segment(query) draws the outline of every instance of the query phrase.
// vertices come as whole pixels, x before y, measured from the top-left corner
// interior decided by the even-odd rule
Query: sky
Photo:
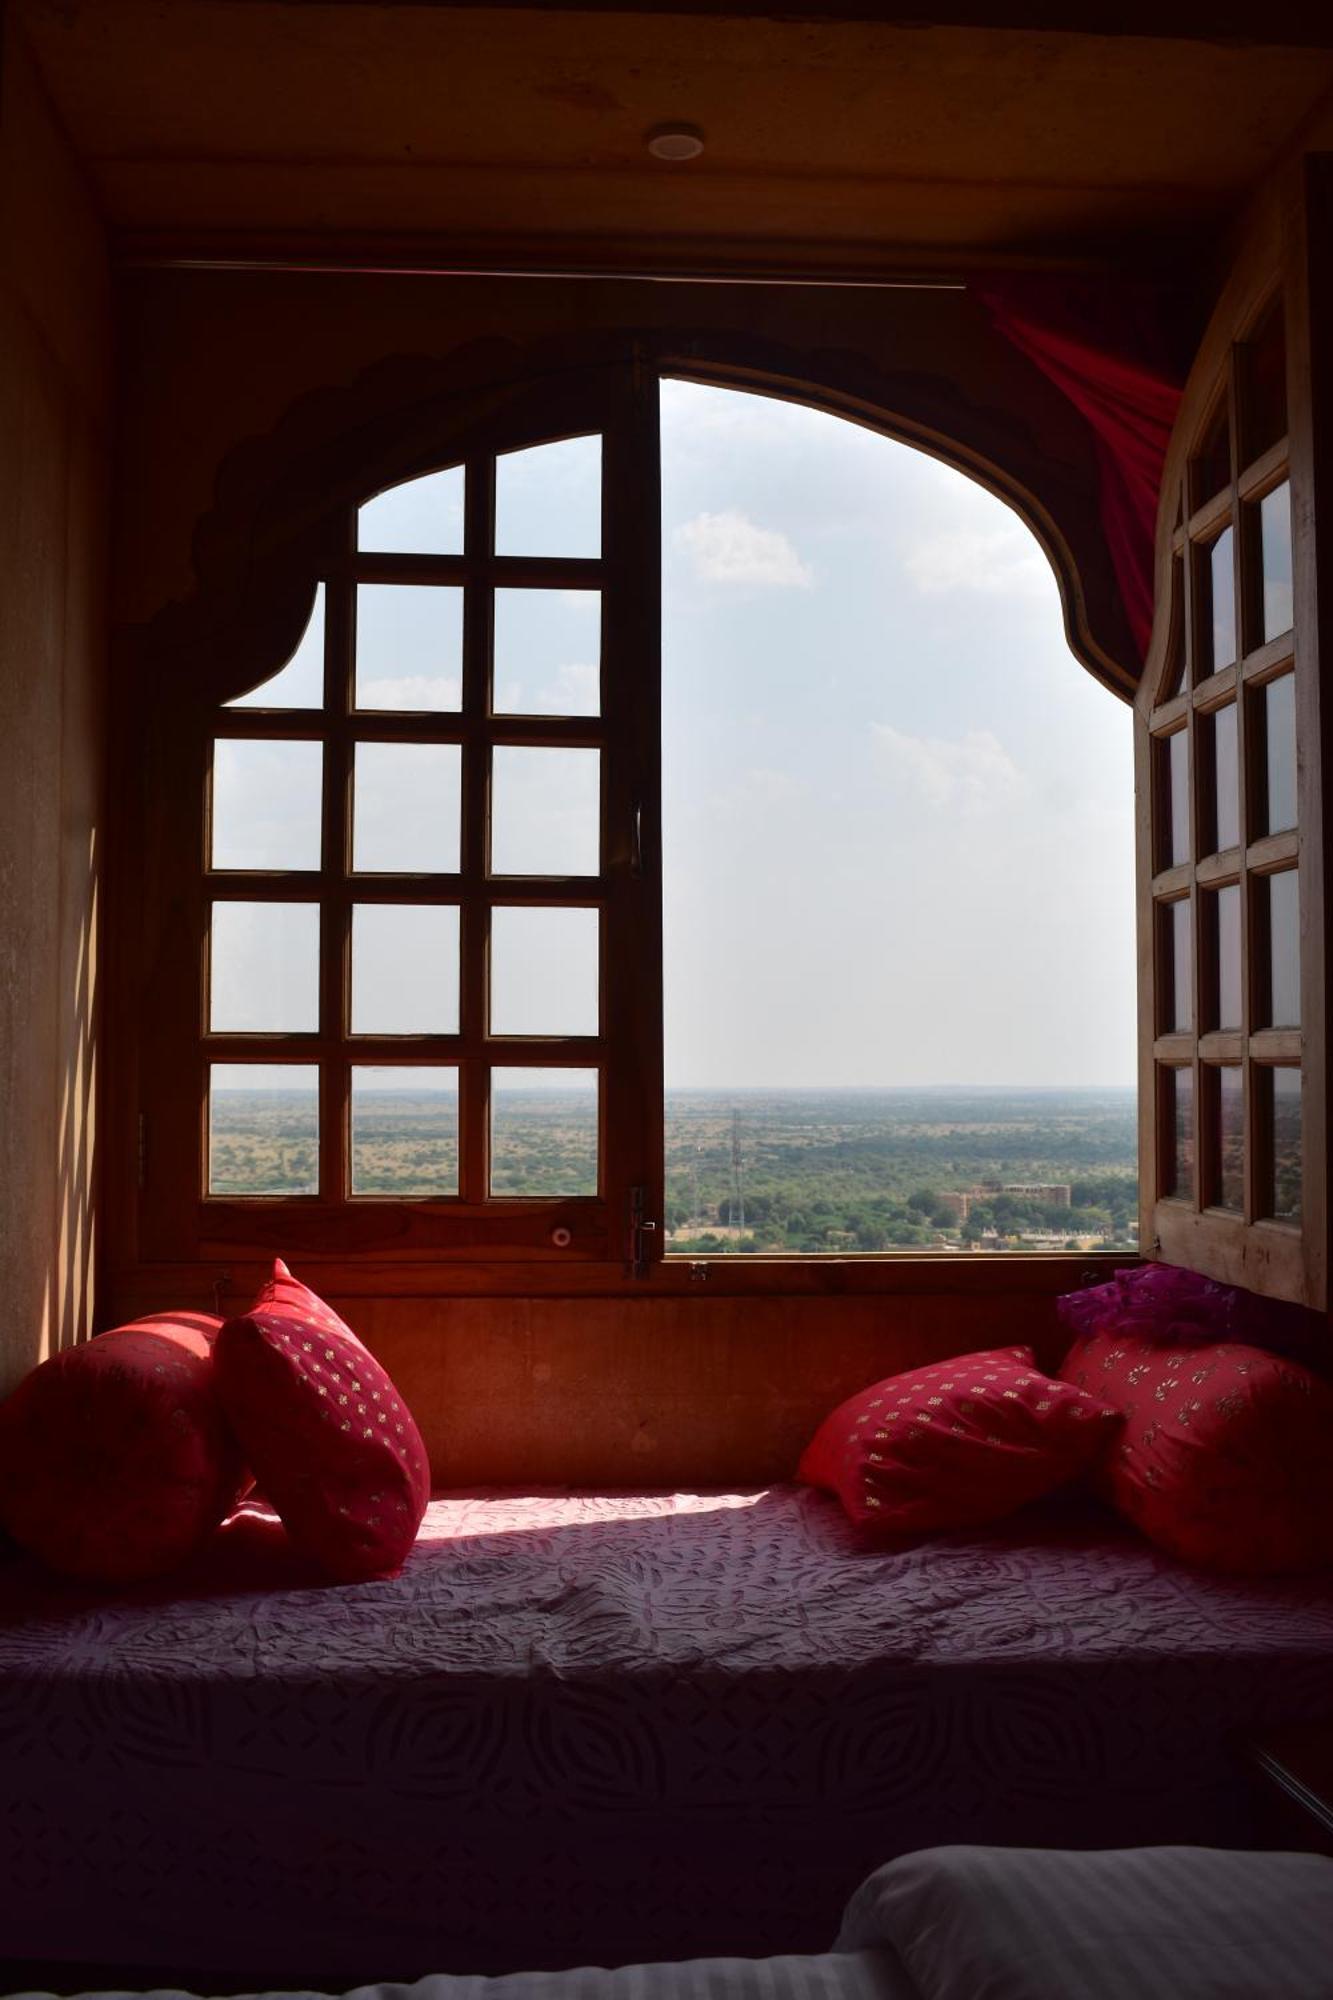
[[[790,402],[676,381],[663,386],[666,1077],[678,1087],[1131,1084],[1135,1075],[1132,714],[1068,653],[1054,574],[1032,533],[1002,501],[939,461],[846,421]]]
[[[672,380],[662,385],[665,1017],[667,1087],[720,1088],[1132,1084],[1135,1068],[1131,713],[1069,655],[1054,577],[1033,535],[1005,505],[950,467],[844,420],[775,399]],[[317,746],[222,743],[216,756],[215,821],[220,865],[309,865],[318,844],[321,771]],[[589,715],[598,705],[597,600],[589,592],[501,592],[497,606],[496,710]],[[461,592],[424,588],[399,593],[361,587],[359,705],[456,711],[461,687]],[[456,750],[363,749],[356,773],[356,860],[365,867],[456,865],[459,776]],[[597,752],[512,749],[496,753],[495,867],[595,867]],[[595,1018],[596,938],[581,912],[503,912],[496,929],[496,1028],[578,1033]],[[377,948],[354,954],[354,1010],[368,1031],[456,1026],[457,939],[439,913],[372,914]],[[316,994],[311,911],[289,924],[256,907],[228,913],[215,964],[215,1025],[307,1027]],[[597,445],[584,439],[500,461],[497,542],[505,553],[588,554],[596,548]],[[446,472],[399,489],[362,509],[362,547],[456,550],[461,529],[462,478]],[[324,615],[321,602],[291,665],[239,705],[316,701]]]

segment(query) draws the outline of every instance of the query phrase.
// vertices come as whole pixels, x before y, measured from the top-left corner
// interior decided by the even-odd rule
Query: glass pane
[[[314,1033],[319,1028],[319,955],[320,911],[317,903],[216,901],[211,909],[209,1028],[216,1033]]]
[[[403,1197],[448,1197],[458,1193],[459,1094],[456,1067],[353,1066],[351,1073],[351,1193]]]
[[[324,701],[325,586],[321,582],[317,587],[310,618],[294,653],[279,671],[250,692],[225,705],[232,708],[319,709]]]
[[[598,874],[600,865],[600,751],[588,748],[542,748],[497,745],[493,754],[491,829],[491,872],[495,875],[561,876]]]
[[[1238,885],[1229,885],[1212,895],[1217,982],[1216,1004],[1212,1025],[1221,1030],[1239,1030],[1242,1024],[1241,892]]]
[[[355,706],[362,710],[425,712],[456,712],[461,706],[462,674],[463,591],[451,586],[364,583],[357,586]]]
[[[1233,702],[1204,720],[1205,756],[1211,751],[1211,772],[1212,840],[1209,852],[1219,852],[1238,844],[1240,836],[1237,709]]]
[[[1172,619],[1167,669],[1161,696],[1163,702],[1170,700],[1181,691],[1184,682],[1185,660],[1184,574],[1183,559],[1174,556],[1172,563],[1171,604]]]
[[[1167,1138],[1165,1195],[1186,1199],[1192,1198],[1194,1162],[1194,1104],[1192,1071],[1184,1068],[1161,1071],[1163,1086],[1163,1118]]]
[[[497,1035],[596,1035],[599,1027],[599,912],[593,908],[531,908],[500,906],[492,911],[490,1028]]]
[[[1263,498],[1259,506],[1263,588],[1263,640],[1267,642],[1290,630],[1293,623],[1292,533],[1289,483],[1284,482]]]
[[[1261,879],[1259,892],[1267,898],[1267,932],[1269,952],[1268,1012],[1267,1025],[1274,1027],[1298,1026],[1300,1022],[1300,953],[1298,873],[1295,869]]]
[[[1284,1068],[1256,1070],[1255,1074],[1270,1141],[1273,1182],[1263,1209],[1277,1220],[1300,1221],[1302,1205],[1302,1114],[1300,1069]]]
[[[597,716],[600,703],[601,593],[584,591],[498,589],[495,594],[493,712],[497,714],[572,716]]]
[[[1157,867],[1164,869],[1186,861],[1190,858],[1190,820],[1187,731],[1181,728],[1164,740],[1158,739],[1154,747],[1157,770]]]
[[[1200,506],[1229,484],[1231,477],[1229,422],[1224,398],[1211,424],[1202,447],[1194,462],[1194,506]]]
[[[595,1196],[598,1190],[598,1073],[594,1068],[550,1069],[500,1068],[492,1070],[490,1192],[495,1196]]]
[[[319,1192],[319,1069],[314,1064],[211,1064],[209,1080],[208,1146],[208,1193],[213,1196],[268,1195],[313,1195]]]
[[[457,873],[460,867],[461,819],[461,749],[459,745],[362,743],[355,747],[353,806],[353,869],[358,872]]]
[[[353,908],[351,1030],[355,1035],[456,1034],[459,1030],[459,910],[451,905],[360,904]]]
[[[1242,1072],[1238,1066],[1205,1069],[1211,1100],[1211,1139],[1213,1154],[1209,1170],[1209,1204],[1241,1212],[1244,1205],[1244,1100]]]
[[[1285,435],[1287,427],[1285,360],[1285,322],[1281,302],[1277,301],[1244,350],[1245,366],[1246,460],[1251,463]]]
[[[316,742],[218,738],[213,747],[212,820],[212,868],[221,869],[282,870],[319,868],[322,848],[322,745]]]
[[[432,554],[462,554],[464,543],[465,472],[461,465],[391,486],[360,507],[357,519],[357,549],[381,553]]]
[[[1162,929],[1161,953],[1162,1003],[1160,1032],[1189,1032],[1193,1026],[1193,987],[1191,907],[1188,898],[1161,906],[1159,912]]]
[[[1200,664],[1200,672],[1216,672],[1235,661],[1237,652],[1234,565],[1234,529],[1227,527],[1208,550],[1208,578],[1210,658]]]
[[[597,558],[601,555],[602,527],[601,437],[586,436],[500,455],[496,463],[495,553],[505,556]]]
[[[1273,833],[1294,828],[1297,823],[1297,772],[1294,674],[1287,674],[1263,687],[1260,699],[1260,739],[1263,746],[1264,799],[1263,832]]]

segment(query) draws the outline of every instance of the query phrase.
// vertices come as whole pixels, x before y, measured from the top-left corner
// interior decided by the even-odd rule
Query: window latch
[[[626,1263],[628,1275],[636,1279],[646,1279],[649,1269],[649,1237],[656,1233],[658,1224],[646,1216],[646,1188],[636,1184],[629,1190],[629,1210]]]

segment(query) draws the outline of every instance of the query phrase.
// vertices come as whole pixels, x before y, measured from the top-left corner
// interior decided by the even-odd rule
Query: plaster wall
[[[0,1394],[40,1359],[91,1331],[96,1240],[94,1208],[98,912],[103,781],[102,722],[110,315],[103,235],[90,198],[19,37],[5,30],[0,91],[0,1293]]]

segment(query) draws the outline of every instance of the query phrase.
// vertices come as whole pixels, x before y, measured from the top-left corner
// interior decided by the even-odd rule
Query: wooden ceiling
[[[866,277],[980,261],[1173,256],[1210,236],[1293,140],[1333,85],[1333,9],[1310,31],[1302,9],[1211,10],[1214,34],[1263,29],[1271,43],[1184,39],[1182,7],[1103,7],[1102,19],[1156,30],[1091,34],[1060,26],[1074,8],[1015,0],[1003,29],[967,20],[996,10],[963,1],[931,23],[894,24],[872,7],[804,5],[799,18],[690,0],[669,13],[656,6],[341,4],[331,0],[19,0],[16,11],[106,213],[132,252],[171,260],[335,262],[728,272],[798,269]],[[702,159],[673,167],[648,157],[645,131],[665,119],[690,120],[708,135]]]

